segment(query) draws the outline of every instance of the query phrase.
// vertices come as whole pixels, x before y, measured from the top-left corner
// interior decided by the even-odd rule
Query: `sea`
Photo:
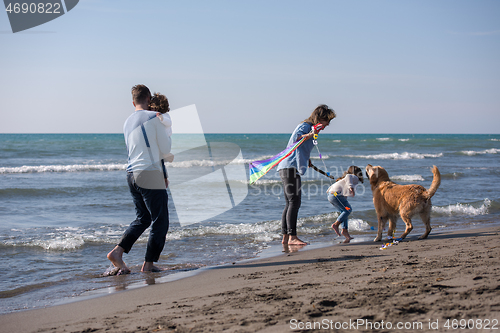
[[[179,147],[195,147],[200,140],[189,135],[174,134],[172,139],[182,158],[167,164],[172,187],[169,191],[170,227],[158,266],[165,270],[158,273],[141,273],[149,229],[123,258],[133,272],[129,275],[107,276],[110,268],[106,255],[119,241],[125,229],[135,218],[134,206],[126,182],[127,156],[123,134],[0,134],[0,314],[49,306],[168,281],[186,276],[217,265],[230,265],[235,262],[270,255],[278,255],[288,249],[281,246],[280,221],[284,206],[283,189],[277,172],[273,169],[253,185],[248,184],[248,166],[250,162],[270,158],[286,148],[290,134],[205,134],[201,141],[224,152],[227,143],[234,152],[214,161],[213,154],[182,153]],[[418,184],[428,188],[432,180],[431,167],[436,164],[442,175],[441,185],[432,199],[431,225],[434,233],[498,225],[500,210],[500,135],[420,134],[320,134],[310,157],[314,165],[334,176],[340,176],[351,164],[363,168],[368,164],[384,166],[392,180],[400,184]],[[302,205],[299,213],[298,236],[311,244],[302,249],[331,245],[344,246],[330,227],[339,214],[327,200],[326,191],[332,180],[309,168],[303,179]],[[373,240],[378,225],[369,185],[366,181],[357,188],[357,195],[349,200],[353,209],[349,222],[349,230],[355,242]],[[415,217],[413,235],[421,234],[424,229],[419,217]],[[399,219],[396,234],[403,232],[404,223]],[[176,183],[177,175],[188,175],[188,179]],[[223,172],[223,178],[211,177],[215,172]]]

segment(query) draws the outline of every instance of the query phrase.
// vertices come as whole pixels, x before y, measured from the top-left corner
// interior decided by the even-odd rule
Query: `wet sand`
[[[216,267],[180,280],[114,293],[110,295],[51,307],[8,314],[0,316],[0,332],[222,332],[282,332],[314,330],[384,332],[398,331],[399,326],[414,331],[453,332],[453,325],[470,325],[463,331],[472,332],[478,330],[494,332],[500,329],[500,226],[445,233],[432,233],[427,240],[417,240],[418,235],[411,234],[405,241],[381,251],[382,243],[363,242],[286,253],[273,257]],[[146,279],[149,284],[154,282],[154,273]]]

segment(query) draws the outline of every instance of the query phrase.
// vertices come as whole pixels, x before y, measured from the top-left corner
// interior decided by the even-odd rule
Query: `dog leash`
[[[317,138],[318,140],[318,135],[317,133],[313,135],[313,144],[316,148],[320,159],[323,163],[325,170],[327,170],[326,164],[324,160],[322,159],[322,155],[319,149]],[[326,171],[321,170],[312,164],[313,163],[309,160],[310,167],[311,167],[316,171],[326,176],[331,179],[335,180],[335,177],[331,176],[329,172],[324,172]]]
[[[345,206],[338,197],[338,193],[336,192],[333,193],[333,194],[339,203],[343,206],[345,210],[349,211],[352,209],[350,208]]]
[[[331,176],[329,172],[326,172],[318,168],[314,165],[311,163],[313,162],[309,162],[309,166],[314,170],[334,180],[335,180],[335,177]]]

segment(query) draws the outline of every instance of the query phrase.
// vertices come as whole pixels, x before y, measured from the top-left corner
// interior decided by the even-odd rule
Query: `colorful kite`
[[[250,185],[254,184],[256,181],[266,174],[273,168],[280,163],[280,162],[291,154],[307,139],[303,136],[300,140],[294,143],[289,146],[284,150],[278,154],[268,159],[264,160],[251,162],[249,165]]]

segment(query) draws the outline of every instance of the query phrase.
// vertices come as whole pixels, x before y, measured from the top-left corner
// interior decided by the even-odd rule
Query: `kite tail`
[[[284,159],[289,156],[305,141],[305,137],[302,137],[301,139],[287,147],[287,148],[278,154],[270,158],[265,160],[256,161],[249,163],[249,181],[250,185],[254,184],[256,181],[266,174],[273,168],[277,165]]]

